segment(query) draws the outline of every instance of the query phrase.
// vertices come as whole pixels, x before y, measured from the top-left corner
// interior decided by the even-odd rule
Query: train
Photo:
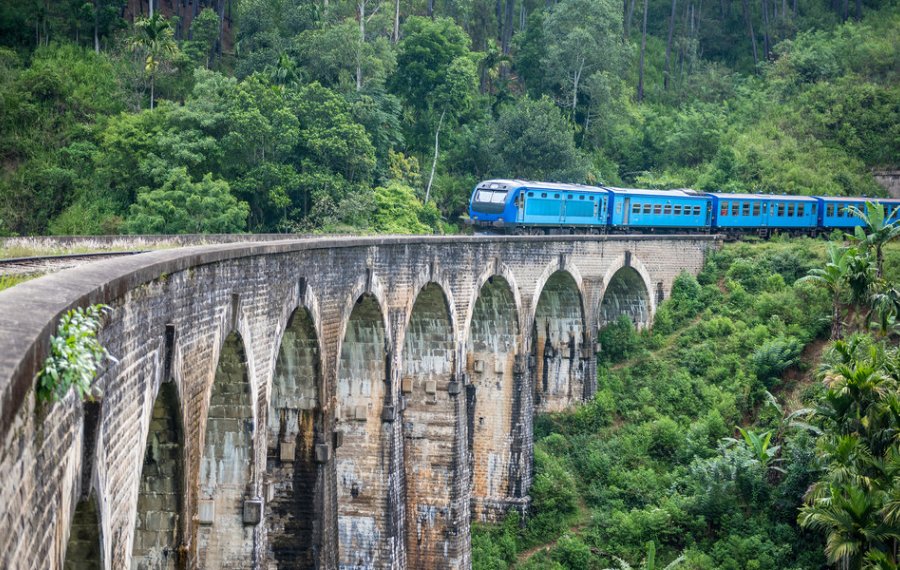
[[[869,203],[879,203],[885,206],[886,224],[900,220],[900,199],[705,192],[688,189],[672,190],[631,189],[614,187],[504,179],[493,179],[477,183],[469,202],[469,222],[477,232],[525,235],[555,234],[656,233],[715,233],[736,238],[747,234],[767,237],[775,233],[816,236],[863,225],[863,221],[848,210],[852,206],[867,213]]]

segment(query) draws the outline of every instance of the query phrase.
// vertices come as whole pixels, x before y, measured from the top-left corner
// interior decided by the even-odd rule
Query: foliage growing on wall
[[[79,307],[68,311],[61,319],[56,333],[50,340],[50,353],[38,375],[37,398],[43,402],[53,402],[63,399],[73,387],[79,399],[92,399],[91,383],[96,376],[100,365],[106,360],[114,359],[100,343],[97,337],[104,316],[113,310],[108,306],[99,304],[85,308]]]

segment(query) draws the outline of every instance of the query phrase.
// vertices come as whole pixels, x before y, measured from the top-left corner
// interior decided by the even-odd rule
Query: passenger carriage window
[[[639,214],[641,210],[641,206],[639,203],[635,203],[632,207],[632,213],[635,214]]]
[[[750,205],[748,202],[744,202],[743,204],[742,202],[742,215],[745,216],[749,216],[750,214]]]
[[[542,193],[541,196],[541,198],[547,198],[547,193]]]
[[[643,206],[643,213],[646,214],[650,214],[651,212],[651,204],[647,203],[646,202]]]
[[[555,199],[559,199],[560,198],[560,194],[555,194],[554,197]]]
[[[777,216],[784,216],[785,206],[782,202],[781,204],[778,204],[777,211]]]
[[[727,216],[728,214],[728,202],[722,202],[721,206],[720,215],[723,216]]]
[[[681,215],[682,207],[681,205],[674,205],[673,214],[676,215]]]
[[[701,211],[701,209],[699,205],[695,206],[694,207],[694,215],[700,215]]]
[[[533,197],[534,193],[532,192],[528,192],[528,195],[529,197]]]
[[[731,211],[731,215],[735,216],[739,214],[739,203],[737,202],[732,202]]]
[[[797,210],[797,216],[801,218],[804,214],[805,209],[805,205],[803,204],[799,204]]]
[[[753,216],[759,216],[760,214],[760,204],[756,201],[753,205]]]
[[[594,196],[589,196],[589,200],[593,201],[594,200]]]
[[[672,211],[672,206],[669,204],[668,204],[664,206],[664,212],[663,210],[664,215],[671,215]]]
[[[787,214],[789,217],[793,217],[794,215],[795,206],[793,203],[789,204],[787,210]]]
[[[579,198],[581,200],[585,200],[585,196],[584,195],[580,195]]]
[[[836,204],[837,216],[838,217],[844,217],[844,211],[842,205],[843,204]]]
[[[660,214],[662,210],[662,206],[659,204],[655,204],[653,208],[653,213],[658,215],[659,214]]]

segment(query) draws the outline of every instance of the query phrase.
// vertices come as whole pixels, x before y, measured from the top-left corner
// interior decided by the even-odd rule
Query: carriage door
[[[526,197],[527,193],[523,188],[519,194],[516,200],[517,211],[516,216],[516,221],[520,223],[524,221],[525,210],[526,204]]]
[[[630,197],[626,197],[624,201],[624,205],[623,222],[624,225],[629,225],[630,201]]]

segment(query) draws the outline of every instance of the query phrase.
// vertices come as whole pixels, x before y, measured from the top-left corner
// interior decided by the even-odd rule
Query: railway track
[[[0,276],[23,276],[50,273],[100,260],[143,253],[141,251],[104,252],[27,257],[0,259]]]

